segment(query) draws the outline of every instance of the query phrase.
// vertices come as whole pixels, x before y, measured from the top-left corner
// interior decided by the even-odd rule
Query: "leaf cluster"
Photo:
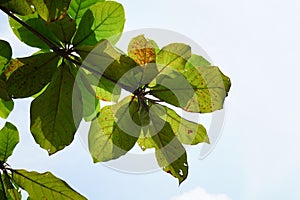
[[[194,145],[205,142],[210,143],[206,130],[202,125],[183,118],[170,107],[174,106],[187,112],[202,113],[209,113],[223,108],[224,101],[231,86],[230,79],[203,57],[192,53],[190,46],[182,43],[172,43],[161,48],[152,40],[140,35],[132,39],[128,45],[127,53],[120,51],[115,45],[124,29],[125,17],[123,6],[117,2],[100,0],[51,0],[47,1],[33,0],[0,0],[0,9],[8,15],[10,25],[15,35],[24,43],[40,50],[31,56],[20,58],[12,58],[12,50],[8,42],[0,39],[0,117],[7,118],[14,106],[14,99],[23,98],[33,98],[30,108],[30,130],[36,142],[51,155],[71,144],[79,125],[82,120],[91,122],[89,133],[89,150],[94,162],[104,162],[124,156],[137,143],[143,150],[154,148],[158,164],[163,170],[177,178],[180,184],[187,178],[188,172],[187,154],[183,145]],[[85,198],[73,191],[67,184],[48,172],[42,174],[20,170],[11,169],[5,162],[18,142],[18,134],[16,128],[8,122],[0,134],[1,147],[0,152],[2,193],[6,199],[20,199],[20,187],[28,192],[31,199],[81,199]],[[120,99],[122,89],[131,92],[130,96]],[[99,107],[102,101],[113,102],[110,106]]]

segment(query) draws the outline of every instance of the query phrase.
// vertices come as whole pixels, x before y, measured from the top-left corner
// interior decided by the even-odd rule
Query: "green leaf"
[[[77,31],[74,37],[73,42],[73,46],[78,46],[87,45],[92,46],[96,44],[103,39],[108,39],[114,43],[119,39],[120,35],[123,30],[125,21],[124,10],[121,4],[111,1],[103,2],[97,3],[90,7],[85,13],[82,18]]]
[[[192,112],[209,113],[223,108],[223,105],[225,98],[228,94],[231,84],[230,79],[221,72],[218,67],[210,66],[206,63],[203,66],[203,58],[193,55],[191,59],[186,63],[186,67],[178,72],[172,72],[172,75],[168,74],[168,75],[163,74],[157,77],[156,81],[158,84],[151,89],[151,94],[160,99],[175,106],[182,108],[187,111]]]
[[[9,77],[7,81],[7,89],[9,93],[14,98],[22,98],[29,97],[37,93],[41,90],[50,82],[51,78],[56,70],[57,69],[57,65],[59,58],[56,53],[51,52],[49,53],[45,53],[39,54],[25,58],[19,58],[18,60],[20,65],[16,71],[15,69]]]
[[[66,44],[70,44],[70,42],[76,30],[76,24],[75,20],[71,19],[68,14],[62,19],[48,24],[48,27],[51,32],[52,31],[59,40]]]
[[[115,105],[111,106],[107,106],[101,109],[99,117],[92,122],[89,133],[89,150],[94,162],[102,162],[107,161],[118,158],[123,155],[127,153],[135,144],[140,134],[141,130],[139,126],[133,124],[132,113],[138,110],[137,103],[136,101],[131,101],[132,97],[128,97]]]
[[[10,17],[9,22],[12,29],[15,34],[21,41],[30,46],[39,48],[44,49],[49,49],[49,47],[46,43],[33,33],[16,21]],[[43,35],[44,37],[53,42],[56,46],[57,46],[61,45],[58,39],[47,27],[45,22],[40,18],[39,18],[37,14],[30,14],[32,15],[23,16],[19,16],[22,20],[23,21],[30,26],[36,31]]]
[[[150,83],[157,75],[159,73],[157,67],[155,63],[156,59],[157,43],[156,45],[154,41],[149,40],[144,37],[144,35],[140,35],[132,39],[128,47],[128,54],[135,62],[141,66],[142,72],[143,73],[136,74],[136,76],[139,81],[139,85],[144,85]]]
[[[110,82],[114,84],[118,84],[121,87],[127,90],[132,92],[139,87],[139,80],[136,75],[141,74],[142,68],[137,65],[134,60],[127,56],[122,54],[115,49],[108,40],[103,40],[94,48],[89,47],[85,46],[76,48],[76,50],[84,59],[82,66],[84,68],[91,72],[101,83],[105,80]],[[108,84],[104,82],[105,86]]]
[[[65,16],[66,14],[67,16],[67,12],[70,2],[70,0],[46,0],[48,1],[42,0],[30,0],[33,5],[34,5],[36,10],[41,17],[43,19],[47,22],[51,22],[54,21],[59,20]]]
[[[144,66],[149,63],[157,61],[156,60],[156,53],[154,44],[150,41],[145,38],[144,35],[139,35],[131,40],[128,47],[128,54],[135,62],[141,66]]]
[[[168,73],[168,68],[177,70],[181,70],[185,68],[185,65],[188,59],[190,58],[191,54],[191,47],[187,45],[180,43],[172,43],[162,48],[159,52],[156,58],[156,61],[159,72],[162,73],[163,70],[165,74],[167,71]]]
[[[78,26],[84,14],[90,7],[98,2],[103,2],[106,0],[71,0],[70,5],[68,10],[68,14],[74,19],[75,19],[77,26]]]
[[[32,102],[30,112],[31,126],[31,131],[37,143],[43,148],[47,150],[50,155],[64,148],[72,142],[78,126],[82,118],[82,105],[77,102],[72,102],[72,91],[75,97],[80,97],[79,90],[74,83],[74,78],[66,64],[62,64],[54,74],[50,83],[46,90]]]
[[[12,100],[8,101],[6,101],[2,99],[0,99],[0,117],[6,119],[9,115],[12,110],[13,110],[14,106],[14,102]]]
[[[209,140],[205,127],[200,124],[187,120],[181,117],[173,110],[165,106],[154,106],[156,107],[153,107],[155,113],[164,113],[166,114],[162,115],[157,114],[164,120],[169,123],[172,129],[172,130],[177,137],[180,142],[184,144],[191,145],[193,145],[204,142],[209,143]]]
[[[169,173],[173,176],[178,179],[180,185],[187,177],[188,173],[187,155],[184,148],[174,133],[169,123],[167,121],[159,131],[155,125],[151,127],[149,131],[152,136],[152,140],[154,141],[155,151],[156,158],[160,167],[162,167],[165,172]],[[158,122],[162,120],[157,118],[159,116],[152,116],[151,118],[153,124],[164,123],[162,122]]]
[[[7,121],[5,125],[0,131],[0,161],[5,162],[6,162],[9,156],[11,156],[15,147],[19,142],[19,134],[17,128],[12,124],[8,122]]]
[[[100,102],[98,98],[97,100],[95,89],[91,86],[93,85],[92,81],[84,70],[80,69],[79,69],[77,73],[76,79],[76,83],[79,89],[80,89],[83,107],[83,116],[86,122],[87,121],[91,121],[97,116],[100,111]]]
[[[1,0],[0,3],[1,6],[4,7],[10,11],[16,14],[25,15],[32,14],[33,12],[32,8],[31,8],[28,0]]]
[[[11,59],[12,55],[12,51],[11,47],[9,43],[3,40],[0,40],[0,73],[1,75],[2,71],[6,65]]]
[[[7,89],[6,82],[0,79],[0,98],[1,100],[10,101],[11,99],[10,95],[8,93]]]
[[[12,178],[11,179],[11,174],[9,174],[6,172],[2,174],[2,178],[4,183],[6,194],[6,195],[8,198],[8,200],[20,200],[22,199],[21,190],[19,190],[19,187],[14,184]]]
[[[43,199],[52,200],[75,200],[73,199],[80,200],[85,200],[86,198],[81,195],[71,188],[67,183],[53,175],[52,173],[48,172],[43,173],[33,172],[35,171],[30,172],[25,170],[13,170],[13,178],[16,183],[22,188],[28,192],[30,199],[37,200]]]

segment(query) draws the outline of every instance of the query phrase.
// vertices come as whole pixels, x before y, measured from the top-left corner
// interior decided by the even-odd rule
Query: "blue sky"
[[[182,34],[190,38],[200,45],[208,54],[215,64],[232,79],[232,87],[226,102],[226,117],[221,139],[212,153],[204,160],[198,159],[201,146],[194,147],[188,151],[189,157],[190,171],[188,179],[179,187],[176,180],[169,175],[159,171],[154,173],[136,175],[118,172],[99,164],[93,165],[88,153],[77,136],[72,144],[63,151],[48,158],[46,151],[40,149],[33,139],[29,131],[29,100],[18,100],[15,109],[8,120],[14,122],[18,127],[21,133],[21,143],[17,146],[14,156],[10,158],[9,163],[16,168],[25,168],[29,170],[45,171],[49,170],[69,183],[74,188],[90,199],[122,199],[126,200],[136,199],[151,200],[155,199],[170,200],[202,199],[223,200],[263,200],[267,199],[278,200],[286,199],[293,200],[300,199],[300,193],[298,188],[300,177],[299,139],[300,109],[298,87],[300,83],[298,76],[300,72],[300,13],[300,2],[295,0],[280,1],[276,0],[230,0],[226,1],[216,0],[205,1],[201,0],[188,0],[184,1],[170,0],[158,1],[132,0],[128,1],[122,0],[126,13],[126,31],[142,28],[159,28],[168,29]],[[0,38],[9,41],[14,49],[14,56],[25,56],[34,51],[19,43],[8,29],[6,17],[0,13]],[[0,120],[3,125],[5,120]]]

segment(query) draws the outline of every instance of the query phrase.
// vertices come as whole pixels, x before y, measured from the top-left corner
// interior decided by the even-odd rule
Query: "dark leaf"
[[[72,142],[78,126],[82,118],[82,104],[78,102],[73,102],[73,95],[78,98],[80,95],[78,89],[74,83],[74,78],[66,64],[62,64],[55,73],[49,85],[45,91],[45,92],[32,101],[30,112],[31,116],[31,131],[37,143],[43,148],[47,150],[50,155],[64,148]]]

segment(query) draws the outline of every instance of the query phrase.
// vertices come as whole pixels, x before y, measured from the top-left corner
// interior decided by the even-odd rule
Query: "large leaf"
[[[16,145],[18,144],[19,140],[19,134],[17,128],[12,124],[8,122],[7,121],[5,125],[0,131],[0,161],[5,162],[6,162],[9,156],[11,156]]]
[[[74,19],[75,19],[77,26],[78,26],[81,20],[81,19],[86,11],[93,5],[98,2],[102,2],[106,0],[71,0],[70,5],[68,10],[68,14]]]
[[[49,22],[61,19],[62,18],[67,14],[68,7],[70,3],[70,0],[46,0],[48,1],[42,0],[30,0],[33,5],[34,5],[36,10],[41,17],[43,19],[48,22]]]
[[[152,139],[154,143],[155,151],[156,158],[160,167],[162,167],[165,172],[169,173],[173,176],[178,179],[180,185],[184,181],[188,174],[188,168],[186,151],[180,142],[177,138],[168,122],[166,122],[160,130],[155,124],[162,123],[160,119],[152,113],[151,120],[154,125],[149,129],[150,134],[152,135]]]
[[[162,48],[159,52],[156,57],[156,61],[158,69],[160,73],[164,72],[164,73],[168,72],[168,68],[177,70],[181,70],[185,68],[185,65],[188,59],[190,58],[191,54],[191,47],[187,45],[180,43],[172,43]]]
[[[7,101],[11,100],[11,98],[7,90],[6,82],[0,79],[0,99]]]
[[[89,149],[95,163],[96,162],[100,162],[107,161],[118,158],[126,153],[133,147],[137,140],[139,136],[141,131],[140,126],[135,125],[132,117],[134,112],[138,110],[137,101],[131,101],[131,97],[128,97],[116,105],[111,106],[107,106],[101,109],[99,117],[93,121],[90,128],[89,137]]]
[[[97,3],[90,7],[85,13],[82,18],[77,31],[74,37],[73,41],[73,45],[76,46],[88,45],[93,46],[98,42],[103,39],[110,39],[114,44],[118,39],[120,34],[123,30],[124,25],[125,21],[124,10],[121,4],[111,1],[103,2]]]
[[[92,72],[95,76],[100,82],[104,81],[108,81],[114,84],[118,84],[119,86],[132,92],[139,87],[139,80],[137,77],[138,74],[141,74],[142,68],[137,65],[134,60],[127,56],[122,54],[115,49],[108,40],[103,40],[94,48],[84,46],[75,49],[83,58],[85,58],[83,62],[82,67]],[[108,83],[103,83],[106,85]]]
[[[1,0],[0,3],[1,6],[4,7],[10,11],[17,14],[24,15],[32,14],[33,13],[33,9],[31,8],[28,0]]]
[[[62,19],[48,24],[48,26],[49,30],[53,32],[59,40],[66,44],[69,44],[76,30],[76,25],[75,20],[71,19],[68,14]]]
[[[25,58],[19,58],[18,60],[20,65],[17,70],[14,71],[9,77],[7,81],[7,89],[10,94],[15,98],[22,98],[29,97],[35,94],[41,90],[50,82],[51,78],[56,70],[57,69],[57,65],[59,58],[56,53],[51,52],[49,53],[45,53],[32,56]],[[11,64],[13,65],[13,61]]]
[[[80,90],[83,107],[83,116],[86,122],[87,121],[92,121],[97,115],[100,111],[100,102],[98,98],[97,97],[95,89],[92,87],[93,83],[91,79],[88,75],[86,71],[82,69],[79,69],[77,73],[76,79],[75,81],[77,85]]]
[[[9,22],[11,27],[16,36],[23,42],[30,46],[35,47],[37,47],[43,49],[48,49],[50,48],[41,38],[37,36],[25,27],[10,17]],[[27,24],[42,35],[49,40],[57,47],[60,43],[58,39],[47,27],[44,21],[40,18],[39,18],[37,14],[32,14],[30,15],[24,16],[20,16],[21,19]]]
[[[31,123],[31,131],[37,143],[43,148],[47,150],[50,155],[62,149],[73,141],[74,135],[81,120],[82,116],[82,105],[80,104],[76,105],[76,109],[74,109],[72,99],[72,91],[77,93],[78,89],[74,83],[74,78],[69,69],[64,63],[58,69],[53,76],[51,81],[45,92],[32,101],[30,113]],[[80,96],[80,94],[74,94],[76,97]]]
[[[204,142],[209,143],[209,140],[205,127],[200,124],[187,120],[181,117],[173,110],[165,106],[153,106],[153,112],[156,112],[164,120],[169,123],[172,129],[172,130],[177,137],[180,142],[184,144],[191,145],[193,145]],[[163,112],[163,115],[159,114]]]
[[[9,115],[12,110],[13,110],[14,106],[14,102],[12,100],[6,101],[0,98],[0,117],[6,119]]]
[[[52,173],[48,172],[43,173],[33,172],[35,171],[30,172],[25,170],[13,170],[13,180],[22,188],[28,192],[30,199],[35,200],[47,199],[48,200],[85,200],[86,198],[81,195],[71,188],[67,183],[53,175]]]
[[[10,60],[12,55],[12,51],[11,47],[9,43],[3,40],[0,40],[0,74],[1,74],[3,69]]]
[[[139,85],[143,85],[147,84],[153,80],[157,75],[158,71],[157,67],[155,63],[156,59],[156,53],[158,48],[156,43],[154,41],[146,39],[143,34],[132,39],[128,47],[128,55],[138,64],[142,67],[142,71],[143,72],[138,75],[136,75],[140,81],[139,80]]]
[[[209,66],[206,64],[203,65],[203,58],[193,55],[186,65],[184,69],[177,72],[172,72],[173,76],[163,74],[158,77],[156,81],[158,84],[152,88],[151,94],[160,99],[175,106],[183,108],[184,110],[192,112],[209,113],[223,108],[223,104],[225,99],[229,91],[231,83],[230,84],[230,79],[221,72],[218,67],[213,66]]]

